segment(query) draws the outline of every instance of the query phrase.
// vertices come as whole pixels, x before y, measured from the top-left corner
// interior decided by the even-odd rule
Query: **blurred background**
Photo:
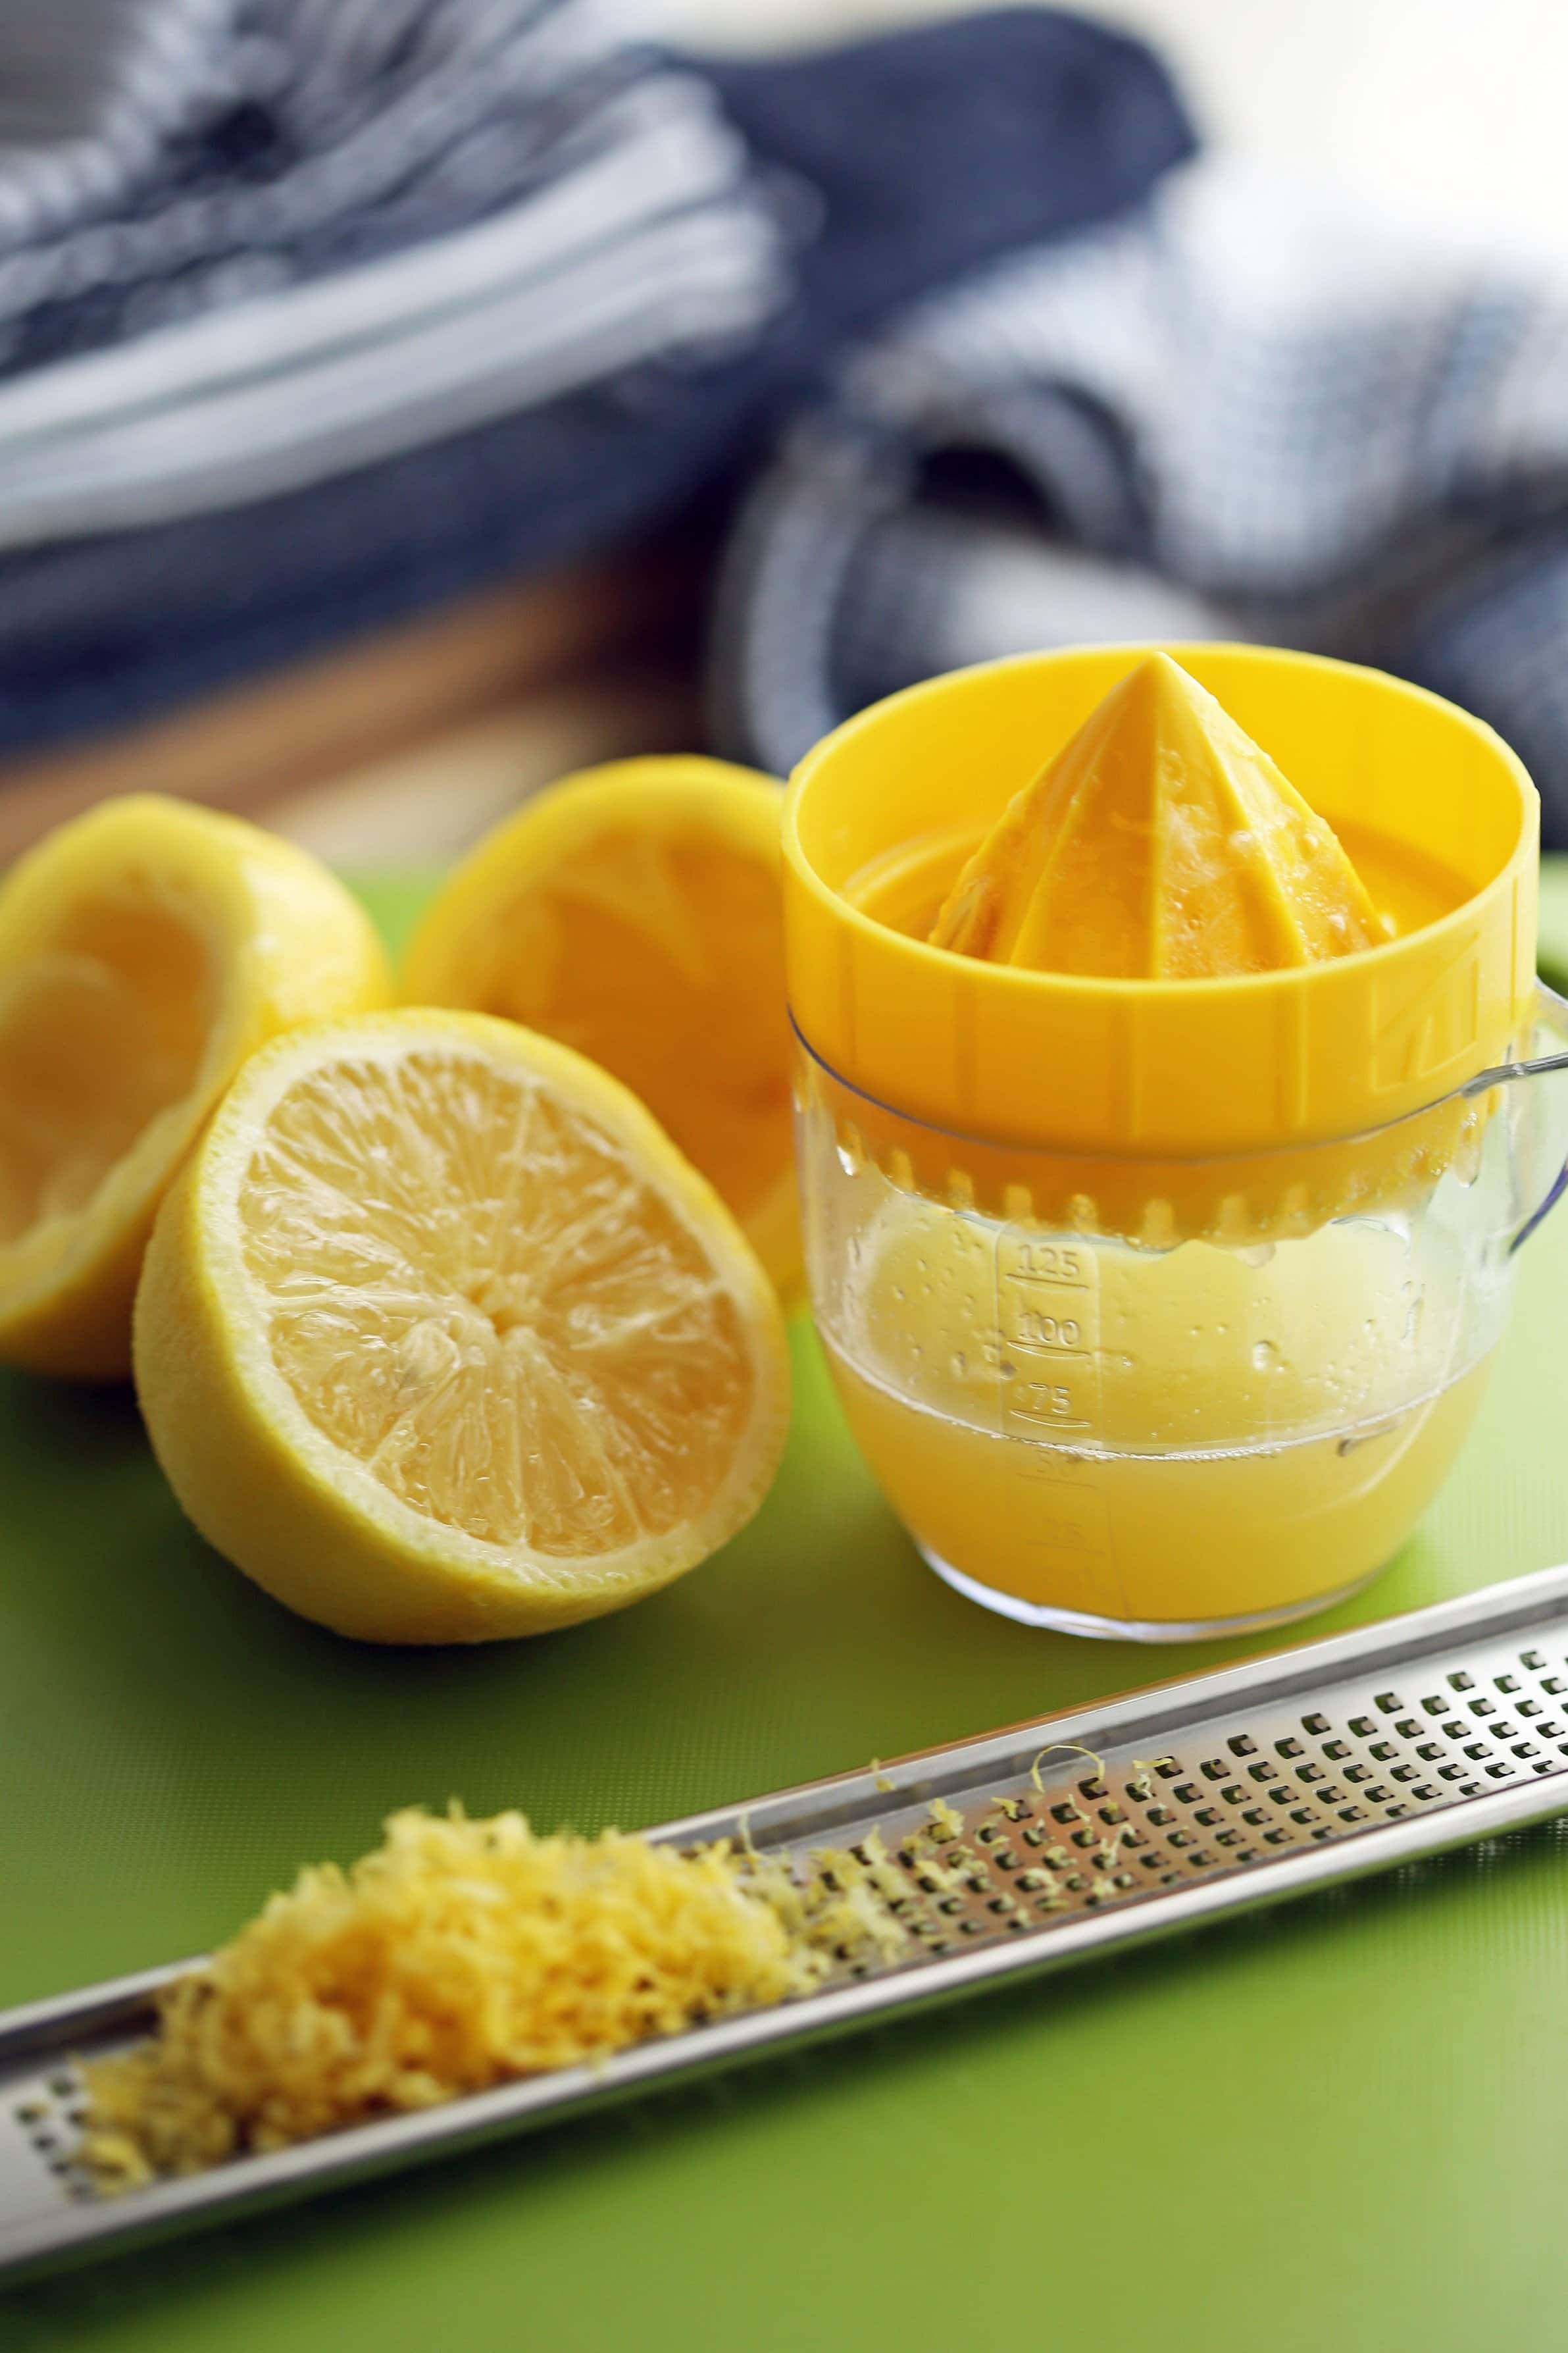
[[[1568,76],[1568,15],[1547,0],[1089,0],[1078,14],[1141,36],[1168,58],[1206,139],[1285,172],[1330,179],[1349,195],[1472,248],[1511,252],[1555,271],[1568,266],[1568,153],[1561,135],[1561,93]],[[765,53],[959,14],[950,0],[635,0],[635,19],[656,37]]]
[[[958,10],[922,0],[70,0],[0,4],[0,860],[104,792],[155,787],[246,810],[350,867],[437,863],[537,786],[577,765],[640,751],[704,747],[781,775],[826,726],[932,670],[1033,645],[1121,638],[1254,637],[1379,662],[1480,711],[1517,745],[1542,786],[1548,840],[1568,846],[1568,159],[1560,127],[1568,15],[1540,0],[1090,0],[1079,9]]]

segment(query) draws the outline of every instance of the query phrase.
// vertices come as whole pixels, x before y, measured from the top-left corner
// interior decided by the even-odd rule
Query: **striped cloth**
[[[619,37],[591,0],[55,0],[0,11],[0,550],[169,520],[272,496],[460,431],[655,359],[733,348],[778,308],[789,283],[781,229],[746,151],[707,82]]]
[[[713,670],[715,727],[726,748],[782,775],[827,726],[879,696],[945,668],[1034,646],[1157,638],[1248,638],[1333,652],[1413,677],[1481,713],[1517,746],[1542,788],[1548,839],[1568,844],[1568,297],[1503,269],[1430,251],[1424,242],[1234,164],[1204,161],[1169,177],[1144,207],[1068,242],[1011,257],[917,308],[843,364],[832,398],[792,427],[740,518],[717,600]]]
[[[785,59],[675,59],[620,37],[595,0],[19,0],[0,8],[0,757],[111,730],[410,618],[491,582],[595,554],[726,490],[847,348],[938,285],[1126,208],[1193,147],[1191,130],[1158,59],[1122,35],[1042,6],[1005,9]]]

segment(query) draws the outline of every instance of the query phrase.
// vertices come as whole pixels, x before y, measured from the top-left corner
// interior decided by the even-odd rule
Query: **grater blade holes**
[[[1345,1838],[1563,1767],[1548,1739],[1568,1758],[1568,1724],[1547,1720],[1539,1669],[1527,1690],[1518,1672],[1521,1653],[1477,1655],[1437,1677],[1436,1687],[1407,1701],[1395,1688],[1344,1687],[1300,1715],[1213,1722],[1197,1732],[1204,1749],[1137,1758],[1108,1750],[1100,1771],[1042,1780],[1037,1756],[1028,1785],[972,1793],[939,1824],[900,1825],[890,1838],[910,1890],[907,1905],[892,1906],[915,1932],[914,1962],[960,1936],[968,1945],[1049,1932],[1058,1922],[1203,1883],[1207,1877]]]

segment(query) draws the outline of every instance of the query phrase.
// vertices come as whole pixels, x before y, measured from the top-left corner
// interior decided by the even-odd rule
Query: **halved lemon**
[[[0,1361],[80,1377],[123,1377],[131,1369],[131,1308],[141,1261],[158,1203],[216,1101],[245,1058],[288,1026],[386,1004],[392,987],[384,956],[365,913],[328,871],[305,852],[235,818],[155,796],[114,799],[58,830],[20,860],[0,887]]]
[[[159,1217],[136,1306],[137,1388],[154,1449],[185,1511],[217,1549],[288,1606],[345,1634],[390,1642],[467,1641],[543,1631],[623,1607],[708,1556],[754,1514],[775,1472],[788,1420],[788,1368],[780,1308],[759,1261],[723,1206],[626,1089],[581,1056],[508,1022],[468,1013],[412,1010],[300,1031],[275,1042],[244,1069]]]
[[[800,1249],[792,1157],[790,1058],[785,1006],[778,786],[757,774],[697,756],[632,759],[580,773],[549,788],[489,836],[453,873],[418,926],[405,965],[403,994],[409,1003],[454,1005],[509,1017],[575,1048],[629,1085],[732,1210],[782,1292],[798,1285]]]

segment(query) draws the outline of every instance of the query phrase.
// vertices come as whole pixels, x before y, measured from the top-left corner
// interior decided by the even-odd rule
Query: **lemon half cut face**
[[[757,774],[695,755],[618,761],[566,779],[536,797],[479,845],[433,901],[409,948],[402,992],[409,1003],[447,1005],[504,1016],[575,1048],[628,1085],[729,1206],[786,1298],[798,1287],[801,1269],[793,1159],[791,1058],[785,1004],[778,786]]]
[[[137,1307],[135,1376],[151,1438],[178,1497],[208,1540],[282,1601],[341,1632],[387,1641],[472,1641],[546,1630],[624,1606],[706,1558],[753,1514],[775,1473],[788,1419],[788,1369],[781,1312],[763,1269],[725,1207],[627,1090],[582,1056],[507,1021],[460,1012],[409,1011],[294,1032],[247,1063],[160,1215]]]
[[[224,1090],[247,1055],[294,1023],[384,1005],[391,985],[382,949],[363,910],[328,871],[303,851],[238,820],[178,801],[140,796],[108,802],[54,833],[18,863],[0,887],[0,1362],[90,1378],[121,1377],[131,1370],[131,1302],[157,1206]]]

